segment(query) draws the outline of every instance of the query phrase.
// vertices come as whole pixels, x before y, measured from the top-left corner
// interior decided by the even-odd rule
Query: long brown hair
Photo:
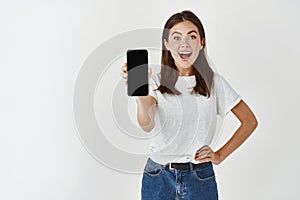
[[[200,36],[200,38],[205,40],[205,34],[203,26],[200,20],[195,14],[188,10],[183,11],[175,14],[170,17],[167,21],[164,27],[162,39],[162,55],[161,60],[160,83],[161,85],[155,90],[159,90],[162,93],[174,94],[178,95],[181,94],[175,87],[178,77],[178,71],[176,70],[176,66],[173,58],[170,51],[164,47],[164,38],[168,42],[169,30],[176,24],[185,21],[189,21],[193,23],[198,29]],[[193,89],[192,93],[200,94],[201,95],[210,97],[210,93],[212,84],[213,76],[213,72],[208,63],[205,54],[204,50],[206,46],[204,41],[204,46],[199,52],[199,54],[192,66],[195,76],[196,80],[196,84]]]

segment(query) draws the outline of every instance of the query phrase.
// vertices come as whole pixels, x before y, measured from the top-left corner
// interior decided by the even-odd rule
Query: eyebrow
[[[193,33],[193,32],[197,34],[198,33],[194,30],[192,30],[187,33],[188,34]],[[182,35],[182,33],[175,31],[171,34],[171,36],[176,33]]]

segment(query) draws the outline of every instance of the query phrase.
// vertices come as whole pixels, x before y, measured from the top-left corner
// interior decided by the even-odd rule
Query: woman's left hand
[[[217,165],[221,163],[221,159],[219,154],[218,153],[213,151],[208,145],[204,145],[206,146],[202,146],[199,150],[197,150],[194,159],[200,162],[207,162],[211,161],[212,163]]]

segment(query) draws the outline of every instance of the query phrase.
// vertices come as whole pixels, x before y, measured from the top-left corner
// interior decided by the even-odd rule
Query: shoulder
[[[226,90],[230,87],[231,87],[230,85],[222,74],[215,72],[214,73],[213,79],[214,88],[216,91],[218,93],[222,91]]]
[[[214,76],[212,77],[214,77],[214,81],[221,81],[219,80],[223,79],[223,77],[220,73],[216,72],[213,72]]]
[[[214,73],[213,77],[213,81],[216,87],[221,84],[224,78],[220,73],[214,72],[213,75]]]
[[[221,85],[219,84],[224,85],[229,84],[229,83],[225,77],[221,74],[216,72],[214,72],[214,74],[213,78],[216,85]]]

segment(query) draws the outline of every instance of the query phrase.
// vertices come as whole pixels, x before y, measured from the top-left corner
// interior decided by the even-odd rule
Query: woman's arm
[[[144,131],[149,132],[155,127],[154,116],[155,116],[156,106],[156,102],[155,98],[149,95],[147,96],[140,96],[136,98],[137,106],[137,119],[140,126]]]
[[[234,115],[238,118],[241,123],[240,127],[238,128],[234,134],[224,146],[220,148],[217,152],[219,154],[220,158],[220,162],[221,162],[240,146],[251,134],[256,128],[258,124],[257,120],[254,114],[251,110],[243,100],[241,100],[235,107],[231,109]]]
[[[139,125],[144,131],[149,132],[155,127],[154,116],[155,116],[156,106],[156,100],[153,96],[149,95],[147,96],[137,96],[136,100],[137,106],[137,118]],[[124,80],[124,81],[127,86],[127,79],[128,75],[127,70],[127,63],[124,63],[122,67],[121,66],[121,71],[120,75]],[[152,74],[152,68],[148,68],[148,78],[150,78]],[[150,83],[149,85],[149,90],[150,88]]]
[[[214,152],[211,150],[209,146],[205,146],[200,148],[197,152],[195,156],[195,159],[199,160],[200,162],[204,162],[211,161],[215,164],[219,164],[224,160],[244,142],[251,134],[256,128],[258,125],[257,119],[251,110],[243,100],[241,100],[235,107],[231,109],[231,110],[241,123],[240,127],[236,130],[232,137],[228,140],[226,144],[221,147],[218,151]]]

